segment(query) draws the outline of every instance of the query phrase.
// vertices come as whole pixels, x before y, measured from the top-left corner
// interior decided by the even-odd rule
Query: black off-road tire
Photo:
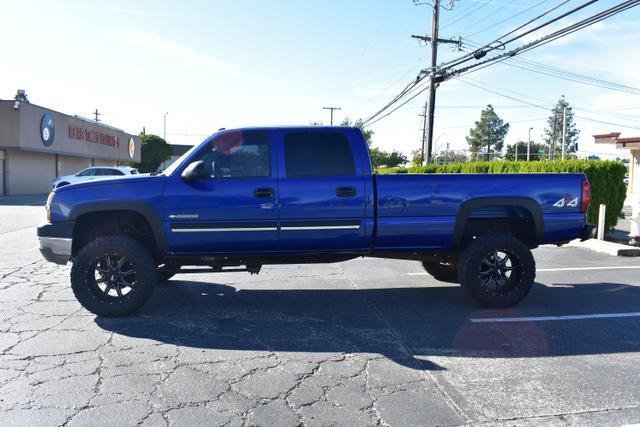
[[[167,263],[161,265],[157,267],[158,275],[158,283],[161,284],[168,282],[177,272],[181,267],[181,265]]]
[[[443,282],[448,283],[452,283],[459,284],[458,276],[458,272],[456,267],[451,265],[443,264],[436,262],[431,262],[423,261],[422,264],[427,273],[437,280]]]
[[[460,283],[468,295],[482,306],[494,308],[505,308],[516,304],[526,297],[533,285],[536,273],[535,261],[531,252],[527,245],[517,238],[507,234],[496,233],[481,236],[474,240],[462,251],[458,264],[458,275]],[[504,271],[509,267],[501,267],[500,253],[508,255],[510,260],[504,263],[513,267],[508,271]],[[506,273],[510,273],[508,279]],[[495,254],[499,255],[497,260]]]
[[[71,271],[71,284],[74,295],[84,308],[97,315],[109,317],[127,316],[137,311],[151,296],[157,282],[157,263],[147,249],[139,242],[130,238],[122,236],[110,236],[98,238],[86,245],[75,257]],[[124,258],[128,269],[135,271],[128,278],[132,283],[128,293],[122,296],[111,296],[107,294],[115,289],[114,287],[106,294],[100,290],[98,283],[107,283],[101,279],[93,279],[99,270],[98,266],[105,267],[99,262],[107,257],[112,257],[116,259]]]

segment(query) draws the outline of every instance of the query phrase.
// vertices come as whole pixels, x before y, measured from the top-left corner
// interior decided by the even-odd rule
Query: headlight
[[[51,222],[51,206],[53,202],[55,194],[55,191],[51,191],[47,199],[45,207],[47,220],[49,222]]]

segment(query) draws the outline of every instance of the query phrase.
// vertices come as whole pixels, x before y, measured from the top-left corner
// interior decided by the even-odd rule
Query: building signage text
[[[94,131],[78,126],[69,125],[69,138],[78,140],[82,140],[90,142],[104,145],[118,147],[118,137]]]

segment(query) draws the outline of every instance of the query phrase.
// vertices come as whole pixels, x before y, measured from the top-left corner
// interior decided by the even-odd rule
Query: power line
[[[630,86],[615,82],[605,80],[567,70],[531,60],[515,58],[511,58],[510,62],[504,62],[504,65],[508,65],[514,67],[527,70],[541,74],[566,80],[608,89],[635,94],[640,94],[640,88]],[[476,44],[467,41],[468,44]]]
[[[476,83],[479,82],[474,83],[467,78],[459,77],[459,80],[467,84],[482,90],[501,96],[505,98],[509,99],[529,105],[536,108],[542,109],[548,111],[547,107],[529,102],[522,99],[501,93],[497,91],[481,85]],[[631,125],[611,122],[604,121],[576,114],[573,115],[576,117],[584,120],[627,128],[640,129],[640,127]],[[574,109],[579,110],[579,107]],[[506,91],[506,89],[500,89]]]
[[[480,59],[493,50],[504,49],[506,45],[515,41],[556,22],[598,1],[599,0],[590,0],[585,3],[558,16],[535,27],[517,35],[505,41],[501,40],[525,27],[566,3],[566,1],[550,9],[508,32],[500,37],[480,48],[457,59],[441,65],[440,68],[450,68],[461,64],[467,62],[472,59]],[[495,47],[491,45],[498,43]]]
[[[449,27],[462,20],[468,16],[476,12],[484,7],[493,1],[494,0],[486,0],[484,3],[480,4],[475,8],[474,8],[466,14],[453,21],[448,23],[445,25],[443,25],[443,29]]]
[[[467,30],[467,31],[488,19],[488,18],[492,17],[496,14],[501,11],[508,6],[514,3],[517,0],[512,0],[507,3],[502,4],[501,7],[498,8],[493,11],[482,18],[477,20],[472,24],[464,28]],[[545,0],[543,1],[547,1],[549,0]]]
[[[561,38],[608,18],[621,12],[636,6],[640,3],[640,0],[628,0],[604,11],[589,17],[567,27],[563,28],[529,43],[499,55],[494,56],[478,63],[463,68],[455,69],[451,72],[444,72],[442,79],[450,78],[455,75],[463,74],[475,68],[480,67],[484,68],[484,66],[498,60],[501,61]],[[597,0],[593,0],[581,6],[583,7]],[[560,16],[566,16],[566,12],[565,14]]]
[[[519,16],[535,8],[540,5],[549,1],[550,0],[543,0],[519,12],[493,24],[469,35],[466,37],[472,37],[475,35],[482,33],[499,25],[510,20]],[[571,0],[566,0],[560,4],[564,4]]]
[[[450,70],[454,66],[467,61],[467,58],[471,53],[448,63],[441,65],[438,70],[438,76],[429,87],[434,87],[437,83],[482,69],[496,62],[498,63],[524,52],[533,49],[587,27],[638,5],[640,0],[629,0],[563,28],[517,48],[469,66]],[[416,94],[388,113],[380,117],[387,110],[417,88],[423,78],[420,74],[413,82],[409,83],[401,93],[365,121],[365,125],[369,126],[394,112],[415,98]],[[591,0],[540,25],[535,28],[502,43],[505,45],[571,14],[593,3],[598,0]],[[549,10],[519,27],[520,29],[563,4],[562,3]],[[474,54],[482,51],[482,55],[475,59],[487,55],[483,48],[475,50]],[[513,30],[497,40],[502,38],[517,30]],[[497,49],[498,47],[492,46],[488,51]],[[423,88],[417,94],[421,93],[427,88]],[[544,107],[529,103],[537,107]],[[472,55],[469,59],[475,57]]]
[[[417,76],[415,80],[407,85],[400,93],[379,110],[373,114],[367,119],[363,122],[366,126],[369,122],[373,120],[409,93],[413,89],[418,85],[423,77],[423,72]],[[554,9],[551,9],[524,24],[525,25],[532,22],[548,13]],[[474,11],[478,10],[480,7],[476,7],[474,10],[465,15],[466,16],[470,15]],[[488,1],[478,6],[482,7],[490,2],[492,0],[488,0]],[[504,37],[510,34],[516,30],[512,30],[512,31],[501,37]],[[388,114],[383,117],[386,117],[390,114]],[[517,28],[524,27],[521,26]],[[393,110],[394,112],[397,108]],[[426,128],[426,125],[423,127]],[[405,105],[406,103],[402,104]],[[432,69],[433,72],[433,66]]]
[[[389,112],[373,121],[364,124],[363,127],[367,127],[377,122],[390,115],[414,99],[419,95],[426,91],[429,87],[430,86],[426,86],[419,91],[410,98]]]

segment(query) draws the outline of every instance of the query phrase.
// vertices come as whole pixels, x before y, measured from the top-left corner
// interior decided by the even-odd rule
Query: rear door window
[[[338,176],[355,176],[354,158],[348,138],[342,132],[312,132],[291,132],[285,135],[284,141],[286,173],[288,177]]]

